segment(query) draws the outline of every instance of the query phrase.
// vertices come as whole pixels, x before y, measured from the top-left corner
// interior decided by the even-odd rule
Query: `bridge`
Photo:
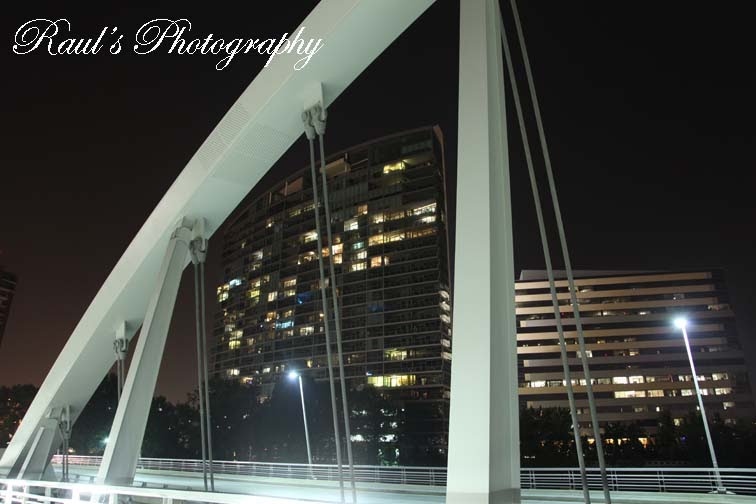
[[[139,455],[181,275],[191,261],[202,272],[208,239],[280,157],[304,133],[310,142],[313,188],[318,195],[313,142],[318,138],[323,156],[326,109],[382,51],[434,2],[430,0],[322,0],[293,33],[303,29],[326,42],[305,68],[296,69],[297,52],[281,54],[259,73],[200,147],[131,242],[75,328],[0,461],[0,498],[5,504],[139,501],[241,503],[345,502],[344,472],[353,480],[352,500],[366,503],[403,502],[465,504],[574,501],[657,502],[744,502],[753,491],[753,471],[733,469],[638,470],[605,468],[576,299],[572,300],[600,468],[595,471],[584,466],[568,367],[564,363],[580,468],[574,469],[520,469],[513,247],[504,93],[504,59],[508,65],[534,193],[538,192],[498,0],[465,0],[460,3],[459,116],[455,272],[453,299],[454,339],[448,469],[353,467],[350,444],[346,442],[349,471],[343,470],[339,443],[335,443],[337,466],[252,464],[210,461],[210,465],[193,461],[140,460]],[[66,448],[71,428],[103,377],[117,363],[119,378],[119,404],[102,459],[53,458],[59,447]],[[332,293],[338,355],[333,357],[327,322],[325,331],[335,438],[340,440],[332,362],[342,363],[338,302]],[[201,467],[212,467],[217,475],[215,492],[207,492]],[[566,364],[566,352],[552,276],[551,284],[563,360]],[[322,254],[319,253],[323,310],[328,320],[327,296]],[[542,126],[536,114],[555,206],[558,210]],[[138,330],[139,334],[128,371],[122,357]],[[198,356],[206,338],[198,304]],[[552,273],[542,217],[537,203],[547,268]],[[327,186],[323,186],[326,235],[330,238]],[[557,210],[564,258],[572,282],[561,221]],[[526,66],[532,97],[538,112],[530,69]],[[724,486],[747,495],[724,495]],[[345,412],[345,439],[350,439],[348,416]],[[342,412],[348,411],[342,380]],[[315,198],[314,210],[317,227],[320,205]],[[75,481],[59,482],[61,471]],[[524,61],[529,66],[518,22]],[[213,446],[203,434],[203,446]]]
[[[248,502],[306,502],[329,503],[339,502],[338,473],[336,465],[240,462],[236,461],[213,461],[217,493],[203,492],[202,461],[195,460],[140,458],[132,487],[108,488],[107,495],[130,496],[137,499],[156,498],[166,501],[238,502],[240,495]],[[751,502],[756,494],[756,469],[722,469],[725,485],[739,494],[724,496],[714,493],[718,483],[712,468],[656,468],[613,468],[609,470],[613,500],[617,502],[638,503],[688,502],[692,503]],[[355,471],[361,503],[373,504],[400,502],[423,503],[444,503],[447,469],[441,467],[356,466]],[[536,503],[580,502],[582,498],[579,468],[522,468],[520,481],[523,502]],[[71,468],[71,482],[63,484],[51,482],[3,481],[7,485],[12,485],[15,500],[38,498],[47,489],[64,490],[60,498],[91,500],[91,492],[104,492],[94,483],[102,457],[72,456],[69,461]],[[596,497],[600,496],[601,482],[599,471],[595,469],[589,472],[589,483]],[[56,454],[52,463],[59,469],[63,458]],[[30,493],[35,484],[43,492]]]

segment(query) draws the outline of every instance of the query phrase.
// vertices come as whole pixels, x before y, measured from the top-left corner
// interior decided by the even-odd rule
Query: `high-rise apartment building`
[[[451,345],[451,310],[443,142],[439,127],[428,127],[374,140],[328,157],[327,172],[334,243],[323,248],[323,255],[333,254],[342,313],[344,364],[348,387],[353,389],[370,384],[405,407],[417,410],[430,443],[443,451],[448,428]],[[233,215],[224,229],[223,259],[224,281],[217,289],[218,305],[212,350],[214,375],[242,381],[257,386],[263,398],[269,395],[281,375],[295,369],[316,380],[327,380],[327,363],[319,279],[317,240],[309,166],[261,192]],[[321,212],[323,243],[327,245],[323,208]]]
[[[5,271],[0,266],[0,344],[1,346],[5,328],[9,315],[10,308],[16,286],[17,278],[12,274]]]
[[[650,433],[654,433],[661,412],[668,412],[677,423],[697,406],[691,371],[681,331],[672,324],[675,317],[684,316],[689,320],[688,333],[708,415],[719,415],[726,421],[741,417],[753,417],[756,412],[749,384],[745,360],[737,338],[734,315],[729,304],[722,271],[686,272],[576,272],[576,285],[592,380],[600,422],[638,422]],[[532,407],[568,407],[552,302],[544,271],[524,271],[516,285],[521,401]],[[563,275],[556,282],[580,420],[588,422],[589,417],[584,378],[578,352],[573,314],[566,282]]]

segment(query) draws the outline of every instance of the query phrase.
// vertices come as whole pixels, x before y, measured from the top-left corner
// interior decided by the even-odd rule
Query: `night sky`
[[[726,271],[742,339],[752,366],[756,361],[756,239],[754,235],[756,174],[756,70],[751,19],[743,3],[729,2],[699,8],[689,2],[562,2],[532,0],[520,6],[553,161],[575,269],[677,269],[723,267]],[[76,37],[95,37],[104,26],[116,26],[129,47],[137,28],[153,18],[188,18],[193,24],[192,36],[276,38],[296,27],[316,2],[296,0],[265,9],[262,2],[206,3],[203,9],[157,3],[149,10],[106,5],[90,11],[74,5],[7,4],[0,22],[3,108],[0,159],[0,264],[18,275],[19,284],[0,354],[0,384],[31,383],[40,384],[82,314],[138,229],[208,134],[266,62],[258,54],[238,55],[224,71],[216,71],[216,56],[154,54],[139,56],[127,49],[120,55],[52,56],[40,51],[24,56],[12,54],[14,32],[32,18],[69,18]],[[439,124],[446,134],[452,195],[456,171],[458,1],[439,0],[350,86],[330,109],[326,148],[331,152],[375,137],[424,125]],[[158,393],[180,400],[195,385],[192,275],[185,273],[158,383]],[[544,268],[532,202],[511,101],[508,112],[517,268]],[[283,157],[262,184],[303,167],[308,160],[304,138]],[[210,240],[208,295],[221,278],[219,263],[220,238]]]

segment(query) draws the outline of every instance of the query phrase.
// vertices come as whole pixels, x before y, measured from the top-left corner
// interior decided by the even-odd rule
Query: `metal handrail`
[[[666,467],[607,468],[611,490],[616,491],[676,492],[706,493],[717,489],[715,472],[710,468]],[[237,461],[213,461],[213,469],[216,474],[277,478],[335,480],[337,476],[336,466],[331,464],[299,464]],[[394,466],[356,465],[355,470],[355,480],[362,483],[379,483],[439,486],[446,485],[447,472],[446,467]],[[521,468],[521,488],[526,489],[579,489],[579,468],[547,467],[545,468]],[[746,468],[721,468],[720,472],[727,489],[741,495],[756,495],[756,469]],[[175,471],[180,472],[202,472],[201,461],[192,459],[141,458],[137,466],[143,470]],[[73,466],[99,466],[102,457],[69,455],[69,463]],[[601,490],[601,480],[598,468],[587,468],[590,489]],[[59,464],[62,456],[56,455],[52,461]]]

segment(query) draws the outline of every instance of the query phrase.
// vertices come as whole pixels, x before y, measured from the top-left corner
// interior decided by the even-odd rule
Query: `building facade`
[[[660,414],[667,411],[677,424],[697,406],[691,371],[681,332],[672,322],[675,317],[684,316],[689,320],[688,332],[708,416],[720,415],[726,423],[740,417],[752,417],[756,414],[743,353],[738,342],[734,314],[728,303],[727,291],[722,271],[695,271],[674,273],[592,272],[576,272],[576,285],[592,380],[600,422],[637,422],[650,433],[655,432]],[[524,271],[516,287],[521,401],[531,407],[568,407],[552,302],[544,272]],[[579,417],[586,428],[589,417],[584,378],[578,352],[574,322],[566,280],[560,279],[556,284],[568,348],[568,354]]]
[[[6,271],[0,266],[0,346],[2,342],[5,328],[8,320],[11,304],[16,287],[17,279],[14,275]]]
[[[374,386],[381,394],[417,411],[424,424],[415,428],[440,450],[445,449],[448,427],[451,345],[451,311],[443,139],[438,127],[426,127],[361,144],[328,158],[327,172],[334,244],[328,249],[322,208],[323,255],[333,254],[342,313],[344,368],[349,389]],[[255,385],[264,399],[284,374],[294,369],[315,380],[324,381],[328,378],[311,179],[309,166],[279,182],[241,207],[225,226],[223,252],[224,281],[217,289],[218,302],[212,351],[214,375]]]

